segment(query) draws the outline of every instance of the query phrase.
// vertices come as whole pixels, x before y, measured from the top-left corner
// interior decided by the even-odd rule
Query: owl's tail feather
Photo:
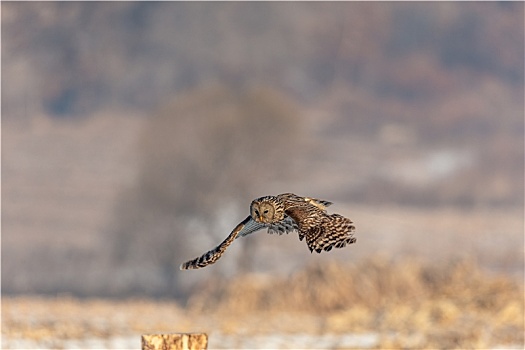
[[[224,252],[230,244],[234,241],[236,237],[239,233],[245,226],[250,220],[249,215],[246,219],[239,223],[226,239],[215,248],[207,252],[201,256],[192,260],[186,262],[180,265],[180,270],[184,270],[195,269],[203,268],[214,263],[222,256]]]

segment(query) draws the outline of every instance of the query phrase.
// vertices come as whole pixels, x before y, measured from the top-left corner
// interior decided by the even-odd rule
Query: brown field
[[[118,300],[80,299],[64,296],[53,298],[31,297],[8,297],[2,299],[2,348],[140,348],[140,334],[184,332],[206,332],[209,336],[209,348],[486,348],[524,348],[524,294],[522,282],[507,276],[482,271],[472,261],[460,260],[440,265],[430,265],[409,259],[395,261],[379,257],[375,257],[354,265],[326,262],[313,264],[284,278],[274,278],[269,275],[254,274],[227,280],[211,280],[199,287],[186,306],[173,301],[145,299]]]

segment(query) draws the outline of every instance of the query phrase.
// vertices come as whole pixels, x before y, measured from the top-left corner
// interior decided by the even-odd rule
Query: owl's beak
[[[261,215],[259,215],[259,222],[263,222],[263,219]]]

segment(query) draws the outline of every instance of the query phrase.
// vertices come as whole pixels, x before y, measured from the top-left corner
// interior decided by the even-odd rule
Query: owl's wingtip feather
[[[181,264],[180,263],[179,270],[186,270],[195,269],[195,266],[189,263],[192,261],[189,261]]]

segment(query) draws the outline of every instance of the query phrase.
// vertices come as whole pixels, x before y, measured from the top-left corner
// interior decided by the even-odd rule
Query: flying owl
[[[311,252],[315,251],[319,253],[324,250],[329,251],[333,248],[341,248],[349,244],[356,243],[356,238],[352,236],[355,228],[351,220],[338,214],[328,214],[326,208],[332,204],[331,202],[309,197],[303,197],[290,193],[286,193],[275,196],[266,196],[253,200],[250,206],[250,215],[235,227],[228,237],[215,248],[199,257],[181,264],[180,270],[197,269],[202,268],[214,263],[221,257],[229,245],[236,239],[252,233],[260,229],[266,228],[268,232],[282,234],[297,231],[300,240],[306,239],[306,243]]]

